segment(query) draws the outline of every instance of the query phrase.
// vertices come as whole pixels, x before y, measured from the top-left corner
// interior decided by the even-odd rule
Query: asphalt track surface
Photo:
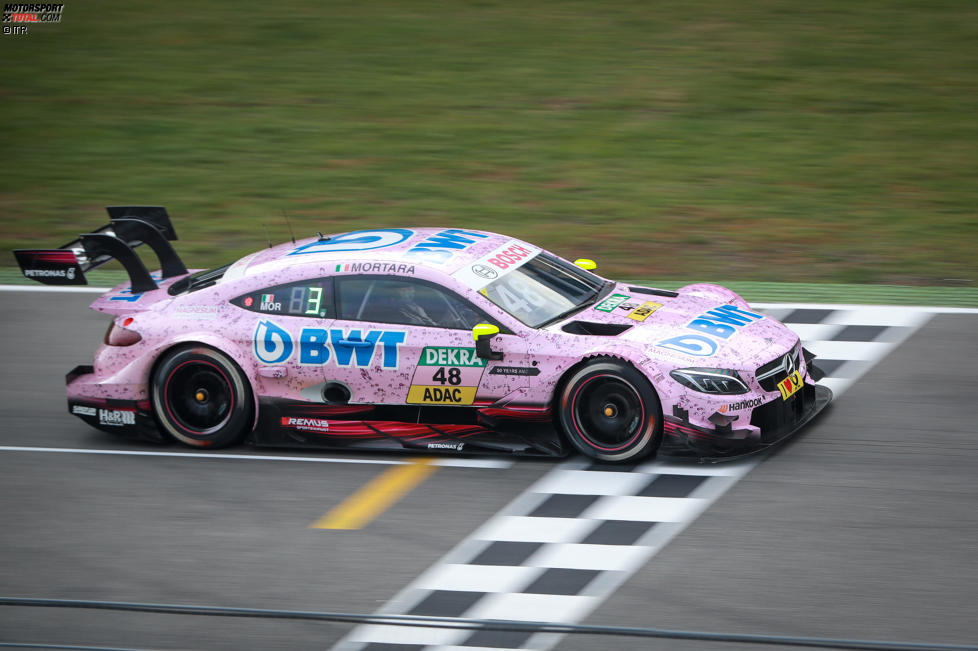
[[[0,395],[0,596],[215,605],[257,608],[372,613],[479,526],[556,466],[555,462],[518,460],[499,468],[443,467],[366,527],[355,531],[321,531],[309,525],[402,457],[285,452],[237,447],[226,458],[113,455],[20,451],[12,447],[185,452],[184,448],[134,443],[92,430],[66,412],[63,374],[78,363],[88,363],[109,319],[86,309],[91,294],[0,292],[3,367]],[[862,377],[803,435],[757,466],[628,580],[587,619],[585,623],[723,632],[962,644],[978,643],[978,541],[978,373],[978,315],[938,315]],[[0,641],[161,649],[328,649],[353,628],[344,624],[2,606],[0,610]],[[566,636],[558,649],[747,649],[749,645]],[[256,459],[263,455],[302,456],[309,462]]]

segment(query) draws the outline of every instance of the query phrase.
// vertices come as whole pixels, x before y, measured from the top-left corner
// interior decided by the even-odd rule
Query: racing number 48
[[[446,367],[439,367],[432,377],[432,380],[441,384],[459,385],[461,382],[461,378],[460,369],[456,367],[449,368],[446,376]]]

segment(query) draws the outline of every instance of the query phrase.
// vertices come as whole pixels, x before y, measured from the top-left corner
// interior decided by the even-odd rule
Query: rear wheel
[[[155,415],[163,430],[182,443],[195,447],[219,448],[238,442],[243,438],[251,419],[253,399],[249,383],[233,360],[217,350],[202,345],[174,350],[164,357],[154,371],[151,385],[152,403]]]
[[[614,462],[636,460],[651,454],[659,447],[662,437],[662,423],[661,404],[654,389],[642,373],[626,363],[606,358],[595,360],[573,372],[564,385],[560,395],[559,417],[563,430],[571,442],[580,452],[597,459]]]

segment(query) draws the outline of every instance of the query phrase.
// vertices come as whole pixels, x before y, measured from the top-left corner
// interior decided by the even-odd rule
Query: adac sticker
[[[474,401],[487,361],[476,355],[475,348],[469,347],[441,347],[427,346],[423,350],[405,401],[410,404],[471,405]]]
[[[692,332],[659,341],[656,346],[695,356],[711,356],[717,352],[720,343],[727,340],[745,326],[764,318],[763,315],[744,310],[734,305],[725,304],[701,314],[689,322],[684,328]]]
[[[464,406],[473,404],[478,387],[461,387],[439,386],[412,385],[409,390],[407,404],[436,404],[448,406]]]

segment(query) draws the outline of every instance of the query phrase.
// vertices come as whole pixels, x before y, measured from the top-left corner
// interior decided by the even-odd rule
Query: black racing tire
[[[597,358],[571,372],[559,395],[559,416],[560,424],[569,441],[582,453],[593,458],[610,462],[622,462],[638,460],[655,452],[661,443],[663,429],[661,403],[652,385],[642,373],[627,363],[610,358]]]
[[[249,382],[234,361],[218,350],[200,344],[176,349],[167,353],[156,366],[151,379],[151,394],[153,411],[163,431],[182,443],[197,448],[220,448],[239,442],[249,428],[253,411],[253,395]]]

